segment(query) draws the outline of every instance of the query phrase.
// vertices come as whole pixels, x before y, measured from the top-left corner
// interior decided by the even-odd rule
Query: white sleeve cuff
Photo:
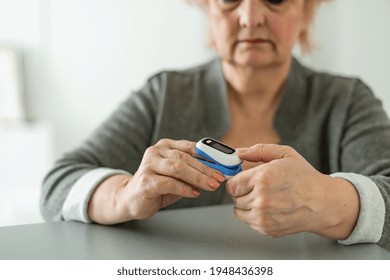
[[[70,191],[66,199],[62,208],[62,215],[65,220],[73,220],[88,223],[92,222],[87,213],[89,201],[93,193],[96,188],[102,181],[111,176],[119,174],[130,174],[124,171],[107,168],[98,168],[88,172],[78,179]]]
[[[330,175],[333,177],[341,178],[346,180],[353,184],[359,194],[360,202],[360,210],[358,219],[355,228],[347,239],[338,241],[344,245],[349,245],[359,243],[375,243],[379,241],[382,235],[385,217],[385,205],[384,200],[376,184],[370,179],[368,177],[353,173],[336,173]]]

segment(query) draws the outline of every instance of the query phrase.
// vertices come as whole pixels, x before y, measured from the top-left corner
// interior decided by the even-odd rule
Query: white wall
[[[30,88],[35,99],[30,102],[31,114],[38,119],[47,118],[54,123],[56,146],[59,153],[79,143],[81,139],[87,136],[93,128],[105,118],[131,90],[140,87],[148,76],[163,68],[185,67],[202,60],[205,55],[201,12],[186,6],[182,0],[170,0],[166,1],[156,0],[139,1],[117,0],[51,0],[44,4],[44,32],[43,50],[38,63],[44,62],[42,72],[30,81]],[[51,105],[42,107],[42,102]]]
[[[163,68],[183,68],[209,59],[210,53],[205,47],[206,35],[206,26],[204,17],[198,9],[186,5],[182,0],[0,0],[0,45],[13,45],[20,49],[24,57],[27,110],[29,117],[52,127],[42,132],[44,136],[53,130],[54,158],[78,144],[106,117],[131,90],[139,88],[150,75]],[[387,109],[390,113],[390,86],[388,82],[390,59],[390,35],[388,29],[390,25],[390,0],[334,0],[322,7],[318,16],[314,36],[319,49],[310,56],[302,58],[306,63],[318,69],[344,74],[361,76],[384,102]],[[36,147],[18,147],[18,152]],[[20,176],[21,170],[7,170]],[[36,173],[43,177],[44,172],[41,167]],[[45,162],[52,151],[45,151]],[[35,157],[29,159],[34,166]],[[34,185],[35,190],[39,192],[39,186]],[[5,196],[3,187],[0,196]]]
[[[351,76],[358,76],[371,87],[376,95],[381,98],[388,113],[390,113],[390,83],[388,82],[390,78],[390,2],[389,0],[333,0],[329,3],[325,3],[320,9],[313,32],[314,38],[318,48],[311,56],[304,58],[304,61],[309,65],[319,69]]]
[[[140,87],[148,76],[163,68],[178,68],[188,66],[202,60],[205,56],[202,13],[188,6],[181,0],[170,0],[166,1],[156,0],[139,1],[117,0],[48,0],[39,2],[41,17],[40,16],[41,48],[26,58],[29,114],[32,118],[49,120],[54,125],[56,153],[57,155],[79,143],[98,124],[106,117],[131,90]]]

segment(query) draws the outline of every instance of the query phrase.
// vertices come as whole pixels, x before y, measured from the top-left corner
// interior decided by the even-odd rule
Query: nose
[[[247,28],[251,28],[258,27],[262,25],[266,22],[266,8],[264,5],[263,1],[259,0],[243,0],[239,8],[239,22],[241,26]]]

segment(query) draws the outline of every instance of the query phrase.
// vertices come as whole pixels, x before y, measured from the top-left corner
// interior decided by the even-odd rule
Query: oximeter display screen
[[[232,154],[236,151],[234,149],[216,141],[211,139],[205,139],[203,142],[203,143],[216,149],[224,153],[228,154]]]

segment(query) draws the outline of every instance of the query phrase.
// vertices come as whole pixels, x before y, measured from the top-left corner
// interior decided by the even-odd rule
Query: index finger
[[[194,176],[198,176],[199,179],[199,174],[193,173],[195,170],[215,179],[219,182],[223,182],[225,179],[222,173],[217,170],[210,167],[202,163],[194,157],[184,152],[177,149],[173,149],[165,147],[160,149],[160,155],[164,158],[170,160],[179,161],[187,166],[185,167],[190,167],[190,169],[184,169],[189,172]],[[176,165],[180,163],[177,162]],[[179,179],[184,179],[183,177]]]
[[[157,142],[156,146],[161,146],[176,150],[179,150],[188,154],[194,157],[195,155],[196,157],[195,147],[196,149],[196,143],[191,141],[185,140],[176,140],[166,139],[162,139]]]

